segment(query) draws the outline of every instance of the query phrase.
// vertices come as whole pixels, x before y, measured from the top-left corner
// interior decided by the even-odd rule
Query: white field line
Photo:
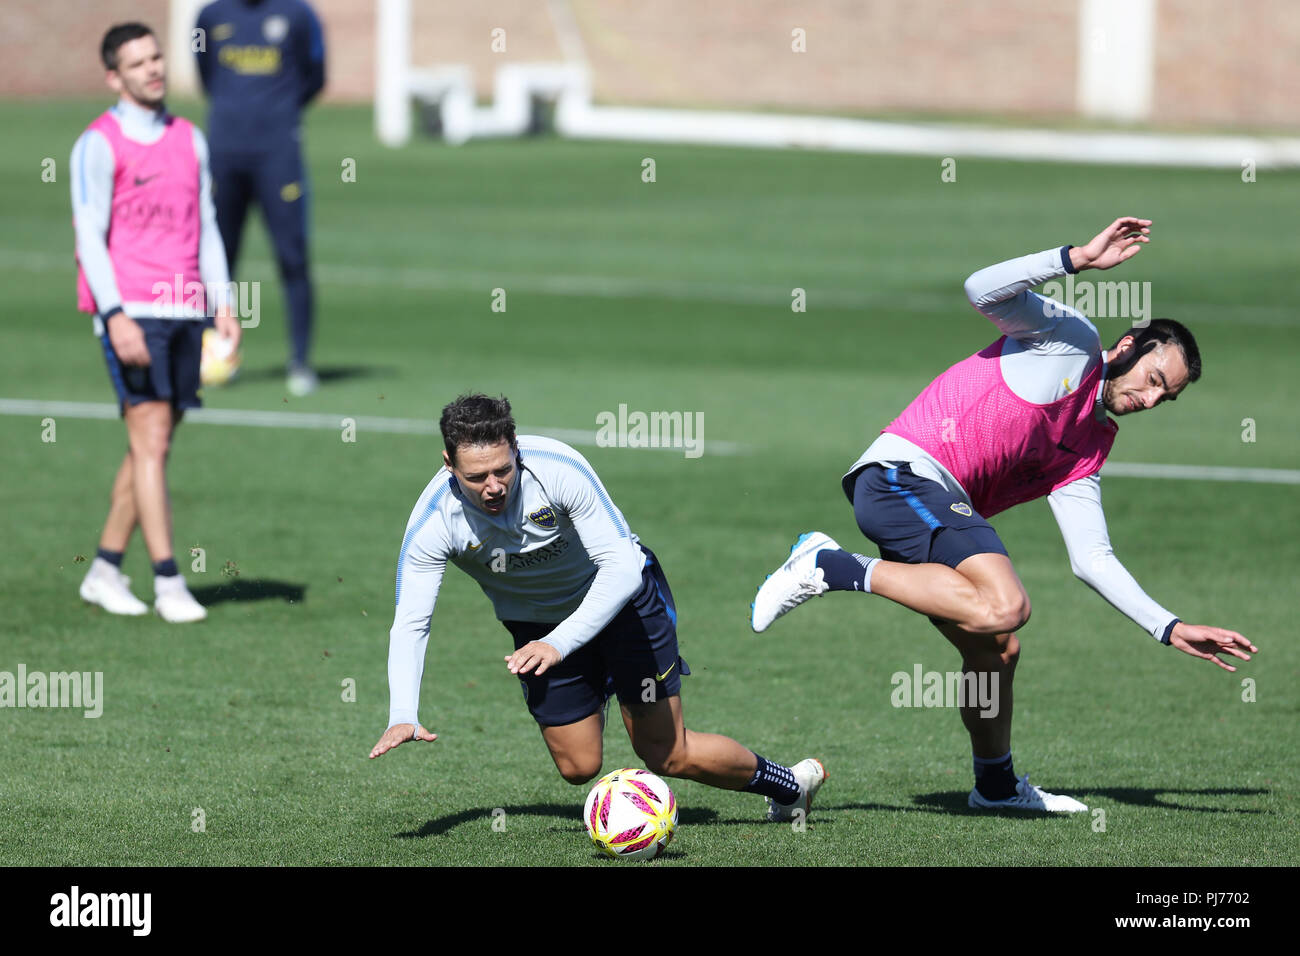
[[[1300,484],[1300,470],[1213,466],[1191,466],[1121,462],[1105,464],[1101,473],[1103,477],[1114,477],[1160,479],[1184,479],[1252,483],[1289,484]]]
[[[317,262],[312,265],[313,282],[328,286],[394,289],[417,292],[481,292],[486,300],[493,288],[531,294],[564,296],[768,306],[784,311],[790,308],[792,286],[611,276],[442,270],[419,266],[326,263]],[[808,308],[820,306],[845,309],[917,312],[965,309],[961,289],[955,281],[950,292],[907,292],[835,289],[805,285]],[[1211,306],[1198,302],[1162,299],[1157,304],[1156,315],[1194,315],[1194,321],[1288,327],[1296,325],[1294,310],[1279,306],[1240,304]],[[72,283],[75,269],[71,256],[0,247],[0,268],[26,272],[62,274]],[[241,268],[241,275],[278,285],[276,267],[268,261],[253,260]],[[1109,322],[1113,319],[1100,315],[1093,322]]]
[[[404,434],[436,435],[438,430],[433,420],[364,416],[346,416],[338,414],[204,408],[187,412],[185,421],[206,424],[340,431],[344,417],[353,417],[358,431]],[[1198,480],[1295,485],[1300,484],[1300,470],[1121,462],[1107,462],[1102,471],[1102,476],[1124,478]],[[66,402],[0,398],[0,414],[11,416],[43,416],[88,419],[118,419],[117,405],[105,403]],[[521,428],[520,433],[544,435],[578,446],[596,447],[596,429]],[[727,456],[745,454],[750,450],[742,444],[708,439],[703,448],[707,453]],[[662,451],[682,451],[678,448],[661,448]]]
[[[353,420],[358,433],[370,432],[396,434],[439,435],[439,429],[435,420],[302,412],[204,408],[186,411],[185,423],[272,428],[341,431],[345,419]],[[0,398],[0,414],[12,416],[40,416],[106,420],[120,418],[116,404],[12,399]],[[597,447],[598,427],[589,429],[519,427],[518,432],[553,438],[575,446]],[[748,449],[739,443],[701,438],[700,448],[704,454],[730,456],[748,453]],[[684,453],[684,447],[664,446],[646,449],[638,448],[628,450],[646,450]]]

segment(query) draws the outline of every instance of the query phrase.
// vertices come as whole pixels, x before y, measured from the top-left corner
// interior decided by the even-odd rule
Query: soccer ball
[[[672,839],[678,820],[678,809],[674,794],[661,778],[646,770],[625,768],[607,774],[596,783],[587,797],[584,809],[584,820],[591,839],[607,855],[624,859],[652,859],[660,855]]]
[[[213,327],[203,330],[200,369],[200,378],[202,385],[215,387],[227,384],[237,376],[241,362],[240,353],[231,340],[223,336]]]

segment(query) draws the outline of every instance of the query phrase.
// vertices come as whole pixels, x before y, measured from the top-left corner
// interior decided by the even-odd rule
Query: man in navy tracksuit
[[[318,381],[307,360],[313,321],[313,300],[307,253],[308,188],[300,149],[300,112],[324,86],[324,42],[319,20],[304,0],[217,0],[203,8],[197,21],[205,43],[197,55],[200,78],[210,99],[209,136],[217,218],[232,273],[237,262],[245,216],[252,199],[260,205],[271,237],[285,289],[291,343],[287,385],[293,394],[304,395],[314,390]]]

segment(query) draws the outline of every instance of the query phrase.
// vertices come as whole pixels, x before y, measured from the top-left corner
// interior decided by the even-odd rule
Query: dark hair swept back
[[[1199,349],[1191,332],[1181,322],[1166,318],[1156,318],[1144,327],[1135,327],[1128,330],[1114,343],[1113,350],[1126,335],[1134,338],[1134,348],[1125,356],[1112,363],[1107,372],[1109,377],[1117,377],[1128,371],[1145,354],[1161,344],[1175,344],[1181,349],[1188,371],[1188,383],[1197,381],[1201,375],[1201,359]]]
[[[456,450],[463,445],[493,445],[505,439],[513,449],[516,445],[515,424],[508,399],[504,397],[495,398],[479,393],[464,394],[443,408],[439,424],[448,456],[452,462],[456,462]]]
[[[128,22],[112,26],[105,34],[101,44],[101,59],[106,70],[117,71],[119,61],[118,54],[122,45],[143,37],[155,35],[153,30],[145,24],[138,22]]]

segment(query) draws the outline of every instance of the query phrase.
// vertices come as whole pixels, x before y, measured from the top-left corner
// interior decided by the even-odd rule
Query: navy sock
[[[988,800],[1001,800],[1015,796],[1017,781],[1013,767],[1012,753],[1009,751],[1000,758],[985,758],[973,757],[976,789]]]
[[[756,753],[757,767],[753,776],[749,782],[743,789],[747,792],[757,793],[771,798],[779,803],[787,805],[792,803],[799,797],[800,789],[791,770],[785,766],[771,762]]]
[[[118,551],[111,551],[100,547],[97,551],[97,557],[119,569],[121,568],[124,556],[124,552]]]
[[[177,576],[179,572],[174,558],[169,558],[164,560],[153,563],[153,570],[156,577],[170,577]]]
[[[877,559],[843,550],[831,549],[823,549],[817,553],[816,566],[824,571],[824,580],[830,590],[838,590],[866,592],[870,591],[868,574],[871,566]]]

